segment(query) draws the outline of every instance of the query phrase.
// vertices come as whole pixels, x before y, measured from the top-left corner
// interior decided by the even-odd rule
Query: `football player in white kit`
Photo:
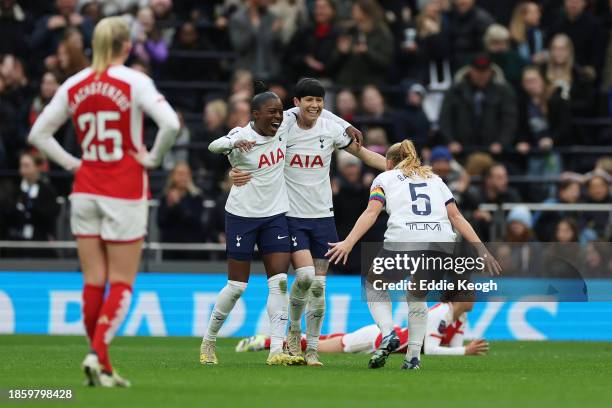
[[[386,161],[384,157],[361,146],[348,133],[357,131],[349,123],[324,110],[325,89],[317,79],[305,78],[296,83],[294,103],[297,107],[285,112],[284,125],[287,135],[287,155],[285,163],[285,178],[289,200],[289,209],[287,216],[291,238],[291,258],[296,277],[290,292],[288,347],[291,355],[301,355],[301,319],[306,307],[306,334],[308,346],[304,355],[307,365],[321,366],[317,351],[318,343],[325,311],[325,278],[329,263],[325,256],[329,243],[338,241],[334,218],[331,185],[329,175],[333,151],[343,149],[356,156],[369,166],[384,171],[386,167]],[[242,174],[233,172],[234,183],[243,182]]]
[[[370,199],[367,209],[363,212],[352,230],[344,241],[330,244],[332,248],[327,253],[331,262],[345,262],[354,245],[373,225],[382,209],[386,208],[389,218],[384,240],[385,244],[407,242],[425,243],[430,242],[455,242],[454,227],[469,243],[481,243],[476,233],[459,211],[451,192],[441,179],[433,173],[429,166],[422,166],[412,142],[407,139],[392,146],[387,153],[387,171],[379,175],[372,183]],[[389,354],[399,346],[399,339],[393,328],[391,301],[388,293],[367,288],[368,304],[371,314],[384,336],[378,348],[369,361],[369,368],[378,368],[384,365]],[[427,307],[424,297],[412,291],[407,291],[408,310],[408,329],[410,334],[407,353],[401,369],[420,369],[419,357],[427,326]],[[497,274],[502,270],[483,245],[478,245],[479,256],[483,258],[487,270]],[[412,230],[407,227],[415,222],[435,223],[440,226],[433,231]]]
[[[290,260],[289,233],[285,214],[289,208],[284,177],[284,164],[286,152],[286,139],[279,130],[283,121],[283,107],[280,98],[272,92],[264,92],[255,95],[250,106],[254,120],[245,127],[232,129],[228,135],[215,140],[209,146],[210,152],[226,154],[233,167],[255,174],[254,180],[245,186],[232,186],[225,208],[225,227],[227,239],[228,281],[217,297],[200,350],[200,363],[207,365],[218,363],[215,350],[216,338],[223,323],[246,288],[250,272],[250,265],[256,243],[261,253],[268,277],[269,294],[267,304],[267,309],[270,320],[271,346],[267,365],[285,365],[303,362],[303,358],[283,353],[283,343],[287,325],[288,294],[287,289],[287,272]]]

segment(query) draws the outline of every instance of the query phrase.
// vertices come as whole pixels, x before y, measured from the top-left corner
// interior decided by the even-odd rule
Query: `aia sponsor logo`
[[[292,167],[307,168],[322,167],[324,166],[322,158],[320,155],[311,156],[307,155],[301,155],[297,154],[292,157],[290,162],[290,166]]]
[[[260,157],[258,167],[259,168],[275,165],[285,158],[285,155],[281,148],[277,148],[276,152],[271,151],[263,154]]]

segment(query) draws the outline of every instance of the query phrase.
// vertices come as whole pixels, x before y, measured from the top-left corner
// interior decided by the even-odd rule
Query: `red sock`
[[[126,283],[120,282],[115,283],[111,283],[110,287],[109,294],[99,314],[95,330],[94,338],[92,344],[92,348],[97,354],[104,371],[109,372],[113,372],[108,353],[108,347],[118,329],[128,312],[131,301],[132,290],[131,286]]]
[[[306,338],[302,337],[301,340],[301,347],[302,351],[305,351],[307,346],[307,342]]]
[[[82,297],[83,301],[82,308],[83,320],[88,339],[90,344],[92,343],[98,317],[100,310],[103,304],[105,288],[104,286],[97,286],[89,284],[85,284],[83,288]]]

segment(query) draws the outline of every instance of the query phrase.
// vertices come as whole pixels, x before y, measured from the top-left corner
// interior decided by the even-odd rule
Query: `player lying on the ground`
[[[443,302],[435,305],[429,309],[427,329],[423,351],[427,355],[485,355],[489,349],[489,343],[482,339],[475,339],[464,346],[464,329],[467,319],[467,313],[473,309],[474,301],[468,302]],[[382,333],[376,324],[372,324],[348,333],[336,333],[320,336],[319,351],[325,353],[373,353],[378,347],[382,340]],[[270,339],[264,335],[256,335],[241,340],[236,347],[236,352],[257,351],[269,349]],[[409,333],[407,328],[395,326],[394,330],[400,340],[399,346],[391,352],[406,353],[407,349]],[[302,350],[306,350],[306,338],[302,337],[301,344]]]

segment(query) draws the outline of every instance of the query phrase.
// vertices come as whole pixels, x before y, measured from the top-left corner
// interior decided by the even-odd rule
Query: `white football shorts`
[[[71,229],[74,237],[99,237],[104,241],[112,243],[126,243],[136,241],[144,237],[147,230],[148,204],[146,200],[141,200],[133,202],[91,197],[73,196],[71,200]]]

